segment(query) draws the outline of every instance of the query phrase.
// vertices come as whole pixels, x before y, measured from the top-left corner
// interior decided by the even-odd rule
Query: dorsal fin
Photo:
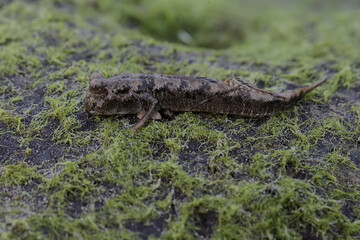
[[[240,89],[250,91],[255,91],[260,92],[266,94],[273,95],[275,94],[261,89],[260,89],[253,84],[241,77],[236,77],[223,82],[227,85],[232,87],[234,88],[232,88],[216,94],[208,98],[207,98],[191,107],[190,110],[200,105],[204,104],[217,97],[220,97],[224,95]]]
[[[324,77],[316,83],[312,85],[309,86],[296,89],[294,91],[288,92],[284,92],[275,94],[275,96],[285,98],[290,100],[291,99],[296,99],[300,100],[302,98],[307,94],[313,90],[327,81],[327,77]]]
[[[231,79],[230,79],[224,82],[226,84],[230,86],[236,86],[240,85],[245,86],[251,89],[262,90],[260,89],[255,85],[247,81],[245,78],[241,77],[236,77]]]
[[[327,79],[325,78],[321,80],[313,85],[306,87],[301,88],[291,92],[275,93],[269,92],[258,88],[253,84],[252,84],[241,78],[234,78],[236,79],[231,79],[226,81],[225,84],[229,85],[230,86],[235,86],[232,88],[216,94],[207,98],[191,107],[190,110],[200,105],[204,104],[217,97],[220,97],[226,94],[233,92],[237,90],[247,88],[249,92],[250,91],[254,91],[259,92],[270,95],[282,99],[286,101],[292,101],[296,102],[302,98],[308,93],[317,87],[323,84]]]
[[[214,95],[207,98],[191,107],[190,110],[191,110],[196,107],[203,104],[208,102],[213,99],[217,97],[220,97],[224,95],[240,89],[243,88],[243,85],[239,85],[235,87],[218,93]]]

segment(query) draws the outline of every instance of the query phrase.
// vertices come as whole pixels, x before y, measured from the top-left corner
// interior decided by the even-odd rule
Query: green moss
[[[360,73],[356,73],[354,69],[349,65],[345,65],[343,66],[339,66],[338,68],[339,72],[335,75],[331,81],[330,85],[324,93],[324,98],[327,102],[331,96],[341,87],[347,87],[347,88],[355,86],[358,80],[359,74]]]
[[[30,148],[26,148],[25,153],[26,156],[30,156],[32,153],[32,149]]]
[[[58,127],[55,131],[53,136],[53,140],[57,141],[60,143],[67,143],[71,144],[75,143],[82,143],[86,145],[87,141],[84,137],[80,138],[76,136],[75,132],[80,126],[80,122],[73,116],[70,115],[79,110],[78,105],[81,100],[73,98],[78,95],[75,90],[70,90],[59,97],[55,98],[46,97],[46,101],[50,104],[51,109],[46,113],[46,118],[57,119],[60,121],[60,125]]]
[[[59,203],[63,203],[78,198],[82,198],[89,195],[93,190],[94,192],[95,187],[92,181],[88,179],[87,174],[83,169],[79,168],[78,164],[71,162],[63,162],[56,164],[54,170],[57,171],[52,174],[58,175],[47,182],[47,185],[45,190],[53,192],[51,201],[52,200],[55,205]]]
[[[341,120],[336,119],[332,119],[328,118],[330,119],[325,119],[323,123],[319,126],[313,130],[309,137],[315,144],[327,134],[331,134],[334,133],[339,136],[340,139],[343,143],[347,140],[351,140],[353,139],[353,135],[357,133],[347,129],[346,124],[346,123],[341,121]]]
[[[337,227],[352,228],[352,235],[358,224],[349,223],[341,212],[338,205],[334,202],[329,201],[325,203],[318,197],[313,192],[310,185],[290,179],[284,179],[279,182],[277,186],[272,185],[246,184],[243,186],[230,186],[231,192],[227,198],[211,196],[195,199],[187,204],[183,207],[181,217],[175,222],[171,224],[171,232],[164,238],[173,239],[194,239],[197,233],[201,232],[201,216],[211,213],[218,218],[212,220],[218,223],[218,227],[213,226],[214,238],[220,237],[233,238],[240,235],[246,238],[272,238],[285,239],[292,238],[301,239],[301,235],[293,231],[291,223],[295,223],[304,231],[310,226],[319,230],[312,233],[315,236],[323,236],[332,231],[332,221],[339,218],[345,221]],[[281,211],[286,211],[288,215],[283,215]],[[321,212],[320,220],[318,215]],[[285,225],[286,222],[290,223]]]
[[[5,123],[7,124],[17,132],[15,133],[20,133],[24,131],[25,129],[24,117],[14,114],[10,111],[4,109],[0,109],[0,120]]]
[[[27,163],[23,162],[20,163],[16,165],[10,165],[3,167],[2,166],[0,180],[1,184],[4,184],[8,186],[17,186],[29,184],[31,181],[36,180],[42,180],[43,176],[37,172],[35,167],[29,167]]]
[[[253,163],[250,167],[249,165],[248,169],[247,169],[249,173],[250,174],[254,176],[258,177],[262,180],[264,180],[270,177],[270,173],[267,172],[267,167],[271,166],[271,162],[267,160],[266,156],[265,156],[262,154],[258,153],[253,156]]]
[[[50,85],[47,90],[50,95],[54,94],[55,93],[62,93],[66,88],[65,84],[62,80],[61,82],[56,82]]]

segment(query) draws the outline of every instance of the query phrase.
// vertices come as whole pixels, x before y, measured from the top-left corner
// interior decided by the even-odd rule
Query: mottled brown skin
[[[179,76],[156,74],[124,74],[107,79],[104,79],[100,73],[93,73],[91,76],[90,85],[86,95],[85,104],[86,109],[89,113],[97,115],[137,114],[140,119],[138,123],[134,126],[134,130],[140,128],[150,118],[160,118],[159,110],[170,112],[181,112],[186,111],[231,114],[247,117],[261,117],[271,115],[282,111],[289,108],[294,105],[312,90],[327,80],[323,80],[314,85],[298,89],[292,92],[276,93],[267,92],[258,88],[242,79],[233,79],[223,82],[201,77]]]

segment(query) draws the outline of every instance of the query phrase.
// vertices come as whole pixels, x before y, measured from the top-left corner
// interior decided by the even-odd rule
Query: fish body
[[[231,114],[246,117],[260,117],[272,115],[285,110],[291,107],[301,100],[304,96],[315,88],[324,83],[326,79],[319,82],[311,86],[300,88],[292,92],[274,93],[262,90],[241,78],[233,79],[224,82],[202,77],[182,76],[158,74],[124,74],[106,79],[99,73],[93,73],[91,76],[90,85],[86,95],[85,104],[85,108],[89,113],[97,115],[137,114],[140,119],[133,129],[137,129],[143,125],[150,118],[160,118],[159,111],[168,113],[175,112],[184,112],[188,111],[197,112],[206,112],[220,114]]]

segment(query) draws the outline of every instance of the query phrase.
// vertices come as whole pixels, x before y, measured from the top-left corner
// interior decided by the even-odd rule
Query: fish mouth
[[[96,101],[92,98],[90,94],[86,94],[86,96],[84,100],[84,103],[86,112],[93,114],[94,114],[94,110],[96,107]]]
[[[89,103],[86,103],[85,106],[85,111],[89,113],[94,114],[94,109],[93,111],[94,107],[94,103],[92,107]]]

